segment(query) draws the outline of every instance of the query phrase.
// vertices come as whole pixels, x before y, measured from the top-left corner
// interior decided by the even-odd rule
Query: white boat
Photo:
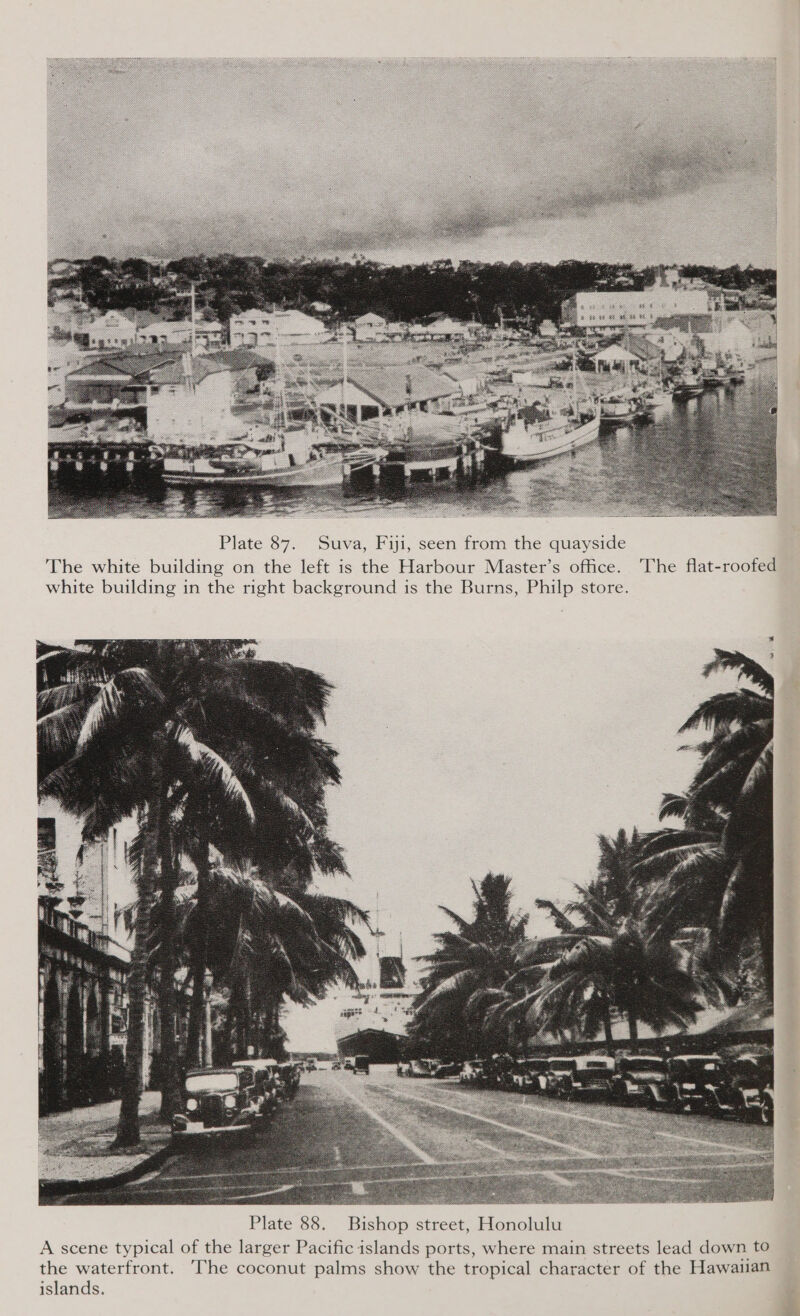
[[[502,426],[501,441],[501,455],[505,463],[512,467],[532,465],[556,456],[573,452],[598,438],[600,427],[600,408],[596,399],[587,399],[583,406],[579,405],[576,393],[577,373],[573,356],[573,383],[569,408],[561,411],[549,403],[538,403],[518,408],[510,414]]]

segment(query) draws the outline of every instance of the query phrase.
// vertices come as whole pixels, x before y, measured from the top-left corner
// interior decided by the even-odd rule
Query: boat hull
[[[501,457],[507,466],[513,468],[531,466],[554,457],[570,453],[598,439],[600,428],[600,419],[597,415],[580,424],[543,438],[529,449],[501,450]]]

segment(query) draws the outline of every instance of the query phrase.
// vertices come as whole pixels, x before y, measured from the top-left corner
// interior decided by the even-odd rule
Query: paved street
[[[174,1203],[355,1204],[569,1203],[763,1200],[772,1196],[772,1130],[761,1126],[603,1105],[576,1105],[549,1098],[466,1089],[454,1081],[400,1079],[389,1066],[374,1068],[368,1078],[327,1071],[305,1074],[295,1102],[282,1110],[253,1146],[231,1144],[191,1145],[153,1174],[114,1191],[88,1191],[56,1199],[54,1203],[163,1204]]]

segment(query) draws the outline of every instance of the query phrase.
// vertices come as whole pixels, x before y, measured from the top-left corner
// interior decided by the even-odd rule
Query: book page
[[[22,1315],[60,1298],[71,1309],[217,1312],[221,1305],[493,1311],[616,1309],[789,1312],[795,1309],[792,935],[797,447],[797,12],[781,3],[453,4],[150,4],[128,12],[90,1],[10,7],[5,19],[4,285],[9,294],[5,581],[8,587],[7,935],[4,1048],[9,1083],[6,1308]]]

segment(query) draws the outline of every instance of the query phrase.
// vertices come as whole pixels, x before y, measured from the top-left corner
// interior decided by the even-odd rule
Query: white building
[[[561,325],[584,329],[604,330],[629,327],[648,327],[661,318],[676,315],[702,315],[710,312],[709,295],[705,288],[689,288],[660,283],[641,290],[580,291],[561,303]]]
[[[150,371],[147,405],[147,436],[158,442],[198,442],[232,435],[237,428],[231,409],[233,392],[231,372],[222,365],[203,356],[191,358],[187,353],[182,359],[171,361]]]
[[[387,321],[376,313],[369,312],[354,320],[354,336],[356,341],[381,341],[385,339]]]
[[[331,335],[322,322],[297,310],[267,312],[253,309],[230,318],[230,347],[272,347],[278,337],[283,344],[325,342]]]
[[[136,342],[137,334],[137,328],[135,324],[119,311],[110,310],[89,325],[89,346],[91,350],[107,350],[111,348],[127,348]]]
[[[139,329],[138,338],[140,342],[162,346],[174,346],[192,343],[192,320],[167,321],[161,320],[152,322]],[[223,343],[223,328],[219,322],[195,319],[194,338],[197,346],[207,348],[219,348]]]
[[[84,353],[70,339],[61,341],[49,341],[48,346],[48,407],[61,406],[65,400],[65,375],[76,369],[84,359]]]

